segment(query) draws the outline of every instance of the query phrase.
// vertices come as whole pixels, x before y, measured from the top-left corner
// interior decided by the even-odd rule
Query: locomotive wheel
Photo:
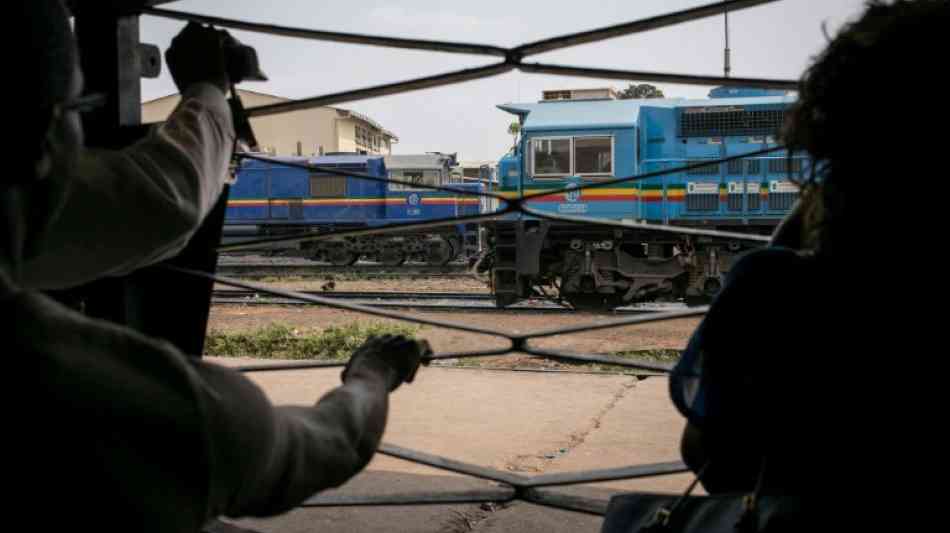
[[[378,256],[378,261],[384,265],[394,267],[403,265],[407,258],[406,254],[403,250],[396,248],[388,247],[381,250]]]
[[[426,261],[430,265],[443,266],[450,262],[453,258],[453,250],[451,244],[443,238],[433,239],[427,242]]]
[[[329,262],[336,266],[352,266],[358,259],[358,255],[345,249],[345,248],[340,247],[338,248],[334,248],[328,251],[326,255]]]

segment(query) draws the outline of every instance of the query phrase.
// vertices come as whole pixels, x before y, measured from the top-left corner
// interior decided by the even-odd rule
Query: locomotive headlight
[[[584,244],[582,240],[580,239],[572,239],[570,243],[570,248],[575,251],[579,251],[583,249],[584,248]]]

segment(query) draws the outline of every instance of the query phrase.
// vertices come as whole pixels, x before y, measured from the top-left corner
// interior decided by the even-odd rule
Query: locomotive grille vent
[[[317,174],[310,176],[310,195],[314,198],[329,198],[342,197],[346,196],[346,176],[330,176]]]
[[[758,135],[774,135],[778,133],[785,121],[785,110],[759,110],[751,111],[733,108],[724,108],[720,111],[715,108],[686,108],[680,115],[678,133],[679,137],[702,137],[725,136]]]
[[[798,198],[799,194],[796,192],[780,192],[778,193],[770,193],[768,198],[770,210],[786,210],[790,209]]]

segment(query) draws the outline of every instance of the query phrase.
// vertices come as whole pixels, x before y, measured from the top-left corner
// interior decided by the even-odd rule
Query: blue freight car
[[[510,198],[541,194],[525,204],[538,211],[608,220],[686,226],[762,235],[768,235],[795,202],[799,193],[793,179],[807,171],[808,160],[800,155],[776,152],[610,186],[545,195],[544,192],[714,160],[776,147],[776,136],[794,98],[777,91],[722,88],[711,91],[709,99],[560,100],[498,106],[520,118],[521,137],[515,149],[499,161],[500,192]],[[663,298],[701,300],[716,293],[737,255],[755,245],[746,240],[726,240],[629,227],[621,228],[551,221],[518,213],[489,224],[492,246],[479,269],[490,271],[497,304],[506,305],[552,286],[560,296],[578,307],[608,308],[633,302]]]
[[[334,154],[318,157],[283,157],[275,161],[245,160],[236,172],[236,183],[231,187],[224,229],[225,242],[249,238],[376,227],[479,213],[479,197],[359,178],[350,174],[362,174],[382,178],[389,176],[383,157],[357,154]],[[337,265],[349,265],[362,258],[394,266],[410,260],[440,265],[445,264],[464,253],[465,246],[477,240],[477,228],[470,225],[457,224],[444,227],[373,235],[322,239],[300,243],[298,250],[308,257],[328,261]],[[317,165],[331,170],[315,172],[281,162]],[[457,190],[480,191],[483,185],[477,184],[452,184]],[[443,184],[448,179],[443,177],[431,184]]]

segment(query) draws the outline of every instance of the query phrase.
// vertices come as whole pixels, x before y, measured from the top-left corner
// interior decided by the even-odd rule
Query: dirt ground
[[[566,350],[578,353],[615,353],[624,351],[658,349],[682,349],[698,323],[698,319],[682,319],[668,322],[623,327],[545,338],[532,341],[532,345],[541,348]],[[311,306],[259,306],[219,305],[212,308],[209,327],[221,331],[243,331],[259,328],[276,322],[296,328],[317,330],[333,325],[341,325],[356,322],[398,322],[394,320],[367,316],[359,313]],[[601,322],[616,319],[616,315],[587,313],[561,314],[535,314],[512,312],[407,312],[406,315],[414,315],[515,333],[520,333],[562,326]],[[418,337],[426,339],[437,353],[467,351],[508,347],[508,341],[504,338],[471,333],[433,326],[422,326],[417,333]]]

